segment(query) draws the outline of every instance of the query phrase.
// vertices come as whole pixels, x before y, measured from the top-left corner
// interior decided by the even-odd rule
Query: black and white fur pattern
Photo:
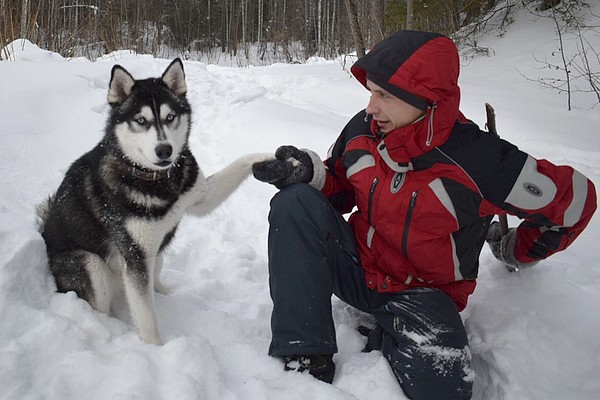
[[[117,65],[112,69],[108,98],[111,108],[103,138],[97,146],[72,164],[57,192],[37,209],[42,220],[41,231],[46,243],[50,267],[59,292],[73,291],[99,311],[109,314],[113,297],[123,289],[140,337],[144,342],[161,344],[155,311],[153,288],[160,293],[167,292],[159,278],[162,266],[162,252],[171,240],[184,213],[200,216],[208,214],[226,199],[250,173],[253,162],[273,159],[273,155],[251,154],[240,158],[219,172],[205,179],[188,146],[192,110],[186,98],[186,84],[182,61],[175,59],[160,78],[136,80],[123,68]]]

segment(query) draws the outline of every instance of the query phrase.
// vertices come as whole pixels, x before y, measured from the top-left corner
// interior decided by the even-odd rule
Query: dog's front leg
[[[157,320],[156,316],[153,289],[153,271],[147,269],[148,265],[127,265],[123,275],[126,296],[130,309],[132,317],[137,327],[139,336],[144,342],[154,344],[162,344],[159,333]]]
[[[169,294],[171,292],[171,288],[161,282],[160,277],[163,265],[163,258],[162,253],[158,253],[155,259],[154,276],[154,290],[158,293],[165,295]]]
[[[255,153],[242,156],[220,171],[204,179],[200,178],[196,184],[193,190],[194,199],[187,211],[195,215],[200,216],[207,215],[212,211],[237,189],[242,182],[252,173],[252,165],[256,162],[270,160],[275,158],[273,154],[269,153]]]

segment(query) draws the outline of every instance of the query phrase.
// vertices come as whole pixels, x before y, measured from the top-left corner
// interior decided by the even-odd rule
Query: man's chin
[[[377,122],[377,126],[378,126],[380,132],[386,133],[390,131],[390,126],[389,122],[383,123]]]

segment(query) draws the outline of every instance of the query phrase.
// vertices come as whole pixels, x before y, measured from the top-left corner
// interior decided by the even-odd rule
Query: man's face
[[[367,79],[367,88],[371,91],[371,96],[366,111],[368,114],[372,114],[381,132],[387,133],[395,129],[409,125],[426,113],[394,96],[382,88],[371,81]]]

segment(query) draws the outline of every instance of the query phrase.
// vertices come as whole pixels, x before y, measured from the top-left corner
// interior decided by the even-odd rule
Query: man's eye
[[[371,95],[372,98],[384,100],[388,98],[388,96],[386,93],[377,91],[373,91],[372,90]]]
[[[143,125],[147,122],[146,121],[145,117],[140,117],[136,119],[136,122],[141,125]]]

